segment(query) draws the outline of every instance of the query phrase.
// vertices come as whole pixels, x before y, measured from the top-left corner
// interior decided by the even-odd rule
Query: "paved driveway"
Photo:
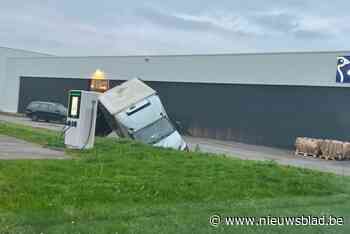
[[[29,143],[15,138],[6,136],[0,135],[0,160],[27,159],[68,159],[68,157],[65,157],[63,151],[49,150],[51,149],[44,148],[38,145]]]
[[[350,161],[329,161],[317,158],[299,156],[295,156],[293,151],[284,150],[270,147],[258,146],[234,142],[221,141],[209,139],[189,137],[185,137],[186,141],[190,144],[190,149],[194,150],[197,146],[201,152],[206,152],[220,154],[224,154],[228,156],[242,159],[247,160],[272,160],[282,165],[287,165],[318,170],[326,172],[331,172],[340,175],[345,175],[350,176]]]
[[[0,122],[3,121],[8,122],[25,125],[27,126],[43,128],[52,130],[56,131],[60,131],[63,127],[63,125],[62,124],[52,123],[51,122],[49,123],[41,121],[39,122],[34,122],[30,119],[25,117],[16,116],[1,114],[0,112]]]

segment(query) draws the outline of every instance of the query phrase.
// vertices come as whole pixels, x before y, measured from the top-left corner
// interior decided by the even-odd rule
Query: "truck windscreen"
[[[137,140],[138,140],[147,144],[154,144],[158,142],[173,133],[175,130],[167,118],[164,117],[132,134],[136,141]]]

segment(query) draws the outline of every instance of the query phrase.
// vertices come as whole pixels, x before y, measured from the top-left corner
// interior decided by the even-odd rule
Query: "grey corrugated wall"
[[[350,140],[350,110],[348,102],[350,98],[349,88],[334,87],[286,86],[264,85],[215,84],[146,81],[150,86],[157,90],[168,113],[172,120],[181,122],[188,132],[196,136],[236,141],[254,144],[287,148],[292,148],[296,137],[302,136]],[[67,90],[72,89],[88,89],[88,79],[70,79],[23,77],[21,83],[19,105],[19,111],[22,112],[24,107],[32,100],[54,101],[66,104],[67,98]],[[112,86],[122,82],[114,80]]]

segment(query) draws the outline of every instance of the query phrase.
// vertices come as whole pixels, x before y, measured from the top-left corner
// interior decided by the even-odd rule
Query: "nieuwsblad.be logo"
[[[337,65],[337,71],[336,78],[336,82],[341,83],[350,83],[350,56],[340,56],[336,59],[338,60]]]

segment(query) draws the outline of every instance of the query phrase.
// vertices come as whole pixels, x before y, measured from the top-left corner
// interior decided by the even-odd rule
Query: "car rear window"
[[[48,110],[51,112],[53,112],[58,109],[56,107],[54,104],[48,104]]]
[[[53,112],[55,111],[66,112],[66,107],[59,103],[48,103],[36,102],[32,102],[26,107],[29,109],[31,109],[43,111],[48,111]]]
[[[33,102],[29,104],[28,107],[29,108],[36,108],[40,105],[38,103],[34,102]]]
[[[57,104],[56,108],[62,112],[66,112],[66,107],[61,104]]]
[[[40,109],[42,111],[47,111],[49,107],[48,108],[48,104],[41,103],[41,105],[40,103],[38,109]]]

